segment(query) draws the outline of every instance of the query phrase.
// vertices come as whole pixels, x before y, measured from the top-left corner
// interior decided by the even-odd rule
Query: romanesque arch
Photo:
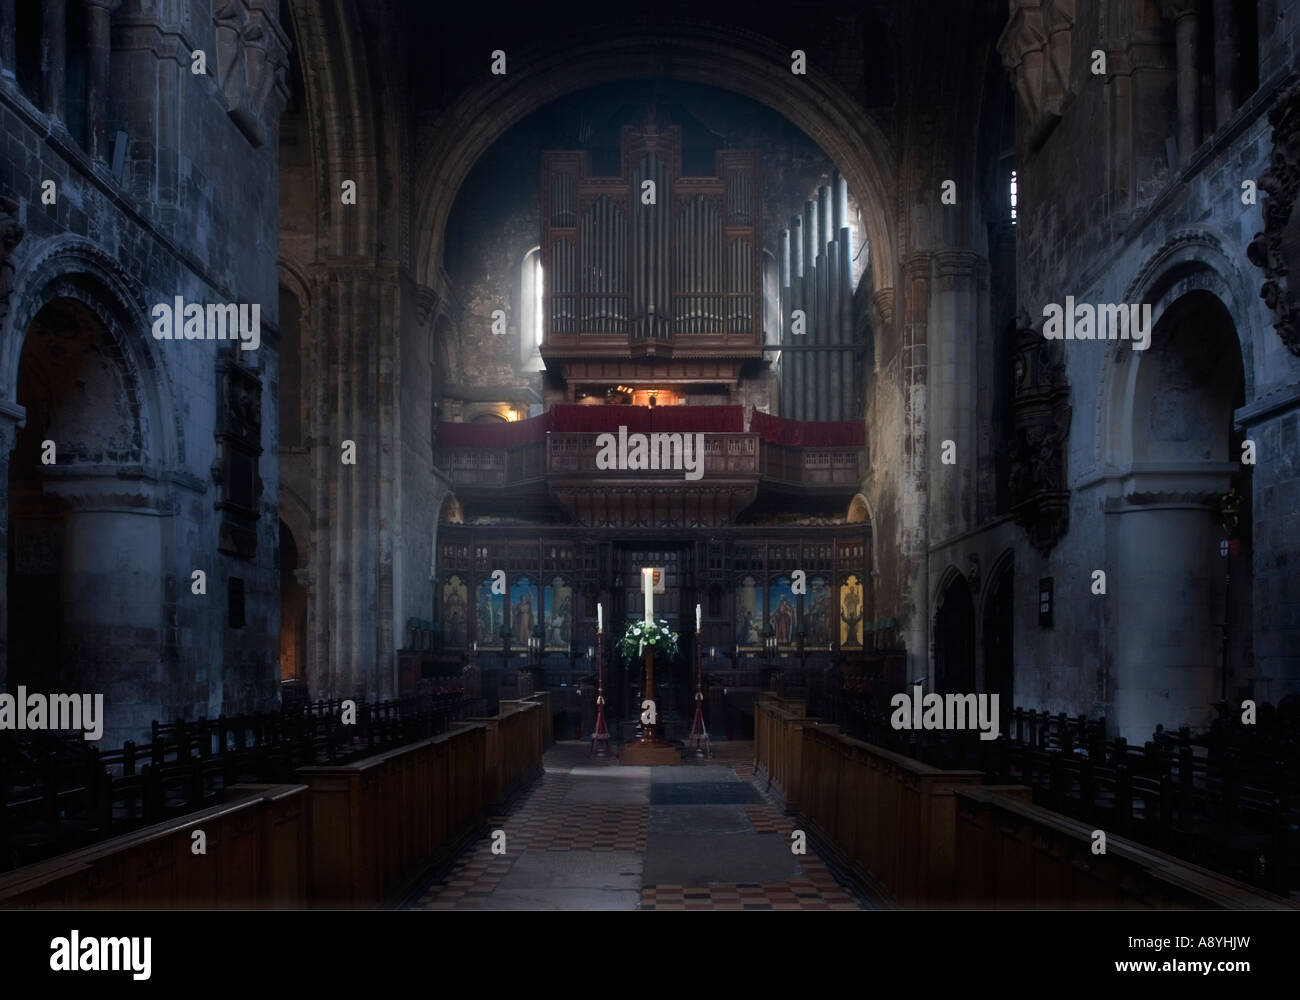
[[[415,270],[422,285],[433,287],[442,264],[443,240],[448,217],[462,182],[487,147],[510,126],[557,97],[582,88],[608,82],[665,76],[731,90],[767,105],[790,120],[822,147],[844,176],[862,208],[871,250],[870,266],[874,288],[893,288],[896,263],[891,231],[894,154],[886,137],[852,97],[826,76],[813,71],[796,86],[790,86],[788,50],[764,38],[710,26],[666,19],[653,36],[591,24],[571,32],[564,47],[512,52],[509,74],[488,77],[449,106],[416,174],[418,245]]]
[[[1236,326],[1231,284],[1202,261],[1183,259],[1153,277],[1148,291],[1156,304],[1150,349],[1113,359],[1104,442],[1114,482],[1106,503],[1109,590],[1118,641],[1114,652],[1113,713],[1120,732],[1149,733],[1155,726],[1202,725],[1210,719],[1214,702],[1249,683],[1250,562],[1249,547],[1251,497],[1249,467],[1241,465],[1241,434],[1234,426],[1234,413],[1246,400],[1249,347]],[[1221,523],[1222,496],[1235,487],[1241,526],[1228,533]],[[1237,535],[1240,547],[1231,564],[1218,551],[1225,533]],[[1225,668],[1221,627],[1230,629]],[[1225,593],[1225,573],[1233,572],[1231,593]]]

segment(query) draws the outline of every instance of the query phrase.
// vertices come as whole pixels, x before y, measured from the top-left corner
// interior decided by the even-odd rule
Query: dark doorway
[[[935,676],[933,690],[942,693],[975,692],[974,634],[975,617],[973,602],[969,586],[964,576],[955,575],[942,592],[935,620],[934,650],[935,658]]]
[[[280,588],[281,608],[280,641],[281,679],[283,684],[306,685],[306,668],[307,594],[297,575],[300,559],[299,551],[292,533],[284,522],[279,521],[280,541]]]
[[[1013,706],[1014,648],[1014,566],[1012,560],[1006,559],[995,572],[985,606],[983,625],[984,689],[987,693],[997,694],[1003,711],[1009,711]]]

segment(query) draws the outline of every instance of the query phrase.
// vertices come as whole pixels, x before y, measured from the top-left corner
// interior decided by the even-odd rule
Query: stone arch
[[[978,617],[981,690],[999,696],[1003,710],[1009,712],[1014,705],[1014,686],[1015,664],[1014,653],[1015,595],[1014,582],[1015,566],[1014,549],[1008,548],[998,556],[988,574],[981,598]]]
[[[454,493],[449,492],[443,498],[440,506],[438,522],[442,524],[464,524],[463,506]]]
[[[533,111],[567,93],[600,83],[664,76],[731,90],[764,104],[783,115],[821,146],[843,175],[863,211],[866,234],[872,248],[870,264],[875,289],[893,287],[897,263],[890,233],[893,216],[894,153],[887,138],[856,100],[831,79],[814,71],[791,87],[789,80],[789,49],[753,33],[667,18],[652,35],[632,33],[628,28],[593,23],[570,33],[565,46],[511,52],[512,70],[507,76],[492,76],[465,92],[446,110],[441,124],[416,172],[418,246],[415,271],[421,283],[431,285],[442,266],[446,225],[457,193],[473,165],[499,135]]]
[[[1119,733],[1131,739],[1147,738],[1158,723],[1168,728],[1209,723],[1215,699],[1231,696],[1251,679],[1249,629],[1237,630],[1228,657],[1240,667],[1229,676],[1221,666],[1221,639],[1215,623],[1224,620],[1225,602],[1229,621],[1249,622],[1252,588],[1250,546],[1251,485],[1248,467],[1240,465],[1240,435],[1233,416],[1247,398],[1249,337],[1244,339],[1231,306],[1234,300],[1231,284],[1197,257],[1182,256],[1181,262],[1153,273],[1145,286],[1154,304],[1151,348],[1115,358],[1106,395],[1106,454],[1113,482],[1106,503],[1109,588],[1119,599],[1111,601],[1115,634],[1126,637],[1114,650],[1112,688],[1113,715]],[[1225,592],[1224,565],[1217,552],[1222,533],[1217,514],[1218,500],[1232,486],[1241,492],[1240,553],[1231,567],[1233,585]]]
[[[139,409],[143,452],[139,464],[155,469],[183,467],[185,459],[185,432],[165,365],[160,362],[156,345],[149,336],[148,308],[138,284],[126,274],[114,258],[85,241],[75,237],[61,237],[39,246],[16,274],[11,309],[0,332],[0,399],[17,402],[19,370],[28,330],[44,308],[59,299],[79,302],[104,326],[118,353],[126,381]]]
[[[109,288],[96,277],[54,265],[53,275],[37,274],[17,313],[23,328],[14,352],[13,396],[26,410],[26,425],[17,435],[4,486],[7,503],[7,681],[69,691],[119,690],[108,709],[103,738],[110,744],[140,738],[142,719],[168,710],[168,666],[175,666],[176,634],[166,628],[165,605],[187,581],[169,564],[170,517],[176,505],[164,470],[173,464],[174,444],[158,405],[162,373],[126,304],[109,297]],[[53,462],[47,461],[46,439],[54,446]]]
[[[1187,230],[1170,236],[1144,263],[1123,293],[1123,303],[1151,303],[1153,335],[1174,303],[1191,292],[1206,291],[1218,299],[1231,317],[1240,349],[1246,400],[1254,397],[1254,344],[1257,339],[1257,297],[1224,248],[1224,241],[1209,230]],[[1121,437],[1132,424],[1132,405],[1138,370],[1147,351],[1133,351],[1130,341],[1116,341],[1103,355],[1094,437],[1097,463],[1103,467],[1120,468],[1133,461]]]
[[[279,507],[279,517],[290,530],[295,540],[299,555],[295,569],[306,570],[310,565],[310,549],[312,542],[312,519],[309,506],[298,494],[281,482],[278,493]]]
[[[376,257],[381,243],[398,247],[395,230],[390,240],[381,230],[385,216],[397,227],[392,194],[397,190],[392,164],[383,155],[397,133],[394,118],[397,106],[382,68],[385,61],[370,56],[393,40],[393,28],[381,5],[369,12],[359,4],[289,0],[292,36],[296,41],[305,90],[305,102],[317,193],[317,246],[332,256]],[[355,180],[358,192],[373,192],[375,197],[358,197],[356,204],[341,212],[340,185],[343,179]],[[343,160],[347,165],[346,173],[337,175],[331,165]]]
[[[876,617],[880,610],[876,604],[880,585],[881,570],[879,560],[879,545],[878,528],[871,504],[864,493],[857,493],[850,502],[846,517],[846,523],[852,524],[863,523],[868,526],[868,549],[870,556],[867,601],[871,617]]]
[[[457,377],[459,373],[459,347],[451,318],[444,312],[440,313],[432,324],[432,347],[435,363],[440,371],[440,377],[444,383]]]
[[[284,519],[283,513],[279,521],[280,595],[280,679],[282,683],[306,685],[309,681],[307,637],[310,599],[308,589],[303,583],[301,571],[308,559],[306,550],[308,543],[305,539],[300,543],[297,535]]]
[[[933,667],[930,686],[932,690],[941,693],[957,692],[966,693],[975,691],[976,671],[976,623],[974,601],[967,578],[955,567],[950,565],[941,576],[935,595],[932,635]]]

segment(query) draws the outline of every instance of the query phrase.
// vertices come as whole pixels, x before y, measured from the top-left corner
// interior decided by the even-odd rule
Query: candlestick
[[[701,605],[697,603],[696,608],[696,626],[697,634],[701,629]]]
[[[597,608],[597,629],[598,633],[603,632],[603,619],[602,606],[598,601]]]

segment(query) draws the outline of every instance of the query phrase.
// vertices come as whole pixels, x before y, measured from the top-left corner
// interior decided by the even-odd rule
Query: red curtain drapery
[[[751,419],[750,427],[765,443],[795,446],[828,447],[859,447],[865,445],[865,425],[859,421],[826,422],[796,421],[755,411]]]

